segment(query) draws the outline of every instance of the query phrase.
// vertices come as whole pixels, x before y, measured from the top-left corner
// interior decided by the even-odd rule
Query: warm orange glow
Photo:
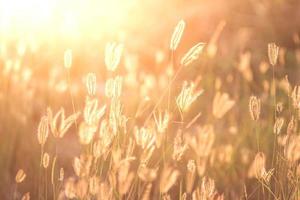
[[[300,0],[137,0],[0,0],[0,200],[63,200],[68,199],[97,200],[133,200],[142,199],[179,200],[300,199],[300,41],[299,16]]]
[[[118,0],[102,0],[96,1],[74,0],[2,0],[0,3],[0,35],[3,37],[10,37],[30,34],[31,35],[38,36],[39,38],[59,36],[77,38],[88,35],[98,35],[102,32],[115,31],[117,30],[126,23],[130,23],[130,19],[126,17],[135,0],[126,1]]]

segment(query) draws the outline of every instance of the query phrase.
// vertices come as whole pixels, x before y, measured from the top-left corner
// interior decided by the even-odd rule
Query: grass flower
[[[49,134],[49,125],[48,118],[47,116],[43,116],[40,121],[38,128],[38,132],[37,135],[39,144],[43,146],[45,144]]]
[[[194,83],[190,83],[184,82],[181,92],[179,94],[176,99],[176,103],[181,112],[187,112],[193,102],[203,93],[203,90],[202,90],[195,92],[195,85]]]
[[[79,117],[80,113],[77,113],[73,114],[66,118],[64,109],[62,108],[53,116],[52,110],[49,107],[47,110],[50,127],[50,129],[52,133],[55,138],[62,138],[68,130],[78,117]]]
[[[230,99],[228,94],[227,93],[223,93],[217,92],[213,100],[213,112],[212,112],[214,116],[218,119],[220,119],[234,106],[235,102],[235,101]]]
[[[197,60],[200,55],[202,52],[205,45],[204,43],[199,43],[197,44],[190,49],[182,58],[180,63],[182,64],[180,65],[186,66],[190,65],[192,63],[196,60]]]
[[[183,34],[185,27],[185,22],[182,20],[180,20],[176,26],[171,38],[170,46],[170,50],[175,51],[177,48],[179,44]]]
[[[279,47],[274,43],[269,43],[268,46],[268,53],[269,61],[272,66],[275,66],[277,62],[279,51]]]
[[[15,177],[15,179],[16,183],[20,183],[24,181],[26,177],[26,174],[23,169],[19,169]]]
[[[261,110],[261,104],[260,99],[255,96],[251,96],[249,102],[249,109],[251,117],[254,121],[257,121],[259,119]]]
[[[123,46],[124,45],[113,42],[112,43],[108,43],[105,48],[105,62],[107,70],[111,71],[115,71],[119,64],[121,59],[121,57],[123,50]]]

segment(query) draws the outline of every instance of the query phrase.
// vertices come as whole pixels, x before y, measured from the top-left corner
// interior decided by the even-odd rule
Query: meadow
[[[223,8],[206,1],[200,3],[191,0],[191,7],[202,3],[208,9],[215,6],[220,14],[206,13],[197,18],[196,12],[193,12],[194,19],[174,10],[169,11],[176,19],[164,21],[163,15],[147,16],[129,28],[122,27],[122,31],[103,33],[101,27],[95,28],[86,25],[85,35],[74,35],[73,23],[62,38],[57,32],[50,36],[50,32],[38,38],[19,31],[7,32],[0,28],[0,199],[30,199],[130,200],[130,199],[235,200],[265,199],[289,200],[289,199],[300,199],[300,136],[299,135],[298,121],[300,120],[300,27],[297,21],[292,22],[293,17],[297,16],[298,1],[267,1],[258,5],[257,0],[239,4],[235,2]],[[238,9],[242,13],[255,12],[251,17],[227,13],[227,8]],[[146,30],[131,29],[150,20]],[[202,22],[215,15],[213,23]],[[153,22],[166,28],[153,28]],[[253,2],[252,10],[243,10]],[[255,25],[248,19],[256,16]],[[290,22],[281,23],[285,16]],[[98,40],[98,33],[106,36]],[[118,16],[120,21],[123,15]]]

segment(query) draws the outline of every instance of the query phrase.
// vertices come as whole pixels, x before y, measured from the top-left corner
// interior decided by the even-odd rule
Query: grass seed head
[[[49,125],[48,118],[47,116],[43,116],[40,121],[38,128],[38,133],[37,135],[39,144],[42,145],[44,145],[45,144],[49,134]]]
[[[276,119],[273,129],[274,134],[279,135],[284,124],[284,118],[282,117],[280,117]]]
[[[59,175],[59,181],[61,181],[61,183],[64,179],[64,168],[60,168]]]
[[[50,157],[48,153],[44,153],[43,156],[43,161],[42,162],[43,166],[45,169],[48,168],[49,164]]]
[[[249,109],[251,117],[254,121],[257,121],[259,119],[261,110],[261,103],[260,99],[255,96],[251,96],[250,98],[249,105]]]
[[[176,103],[180,111],[184,113],[185,112],[187,112],[191,105],[203,92],[203,90],[197,91],[195,91],[195,85],[194,83],[190,83],[184,82],[181,92],[179,94],[176,99]]]
[[[268,46],[268,53],[269,61],[272,66],[275,66],[277,62],[279,51],[279,47],[274,43],[269,43]]]
[[[23,169],[19,169],[15,177],[15,179],[16,183],[20,183],[24,181],[26,177],[26,175]]]
[[[175,51],[177,48],[179,44],[183,34],[185,28],[185,24],[184,20],[180,20],[176,26],[171,38],[170,46],[170,50]]]
[[[114,42],[110,43],[108,43],[105,48],[105,62],[107,70],[111,71],[115,71],[118,66],[120,62],[123,50],[123,44],[119,44]]]
[[[95,73],[88,73],[86,77],[85,83],[88,95],[91,96],[95,96],[96,94],[97,86],[97,82]]]
[[[197,60],[200,55],[202,52],[205,45],[204,43],[199,43],[194,46],[182,57],[181,62],[180,60],[181,65],[186,66],[190,65],[192,63]]]
[[[213,110],[212,112],[214,116],[218,119],[220,119],[235,105],[235,101],[230,99],[228,94],[227,93],[223,93],[217,92],[213,100]]]

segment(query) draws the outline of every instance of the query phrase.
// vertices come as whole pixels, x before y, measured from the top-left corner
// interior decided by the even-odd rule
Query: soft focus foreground
[[[217,200],[226,199],[300,199],[300,193],[300,140],[298,124],[300,117],[300,88],[299,75],[300,53],[299,16],[300,2],[291,0],[265,1],[214,0],[210,1],[165,1],[163,5],[158,1],[115,0],[109,1],[36,1],[2,0],[0,7],[0,199],[144,199]]]

